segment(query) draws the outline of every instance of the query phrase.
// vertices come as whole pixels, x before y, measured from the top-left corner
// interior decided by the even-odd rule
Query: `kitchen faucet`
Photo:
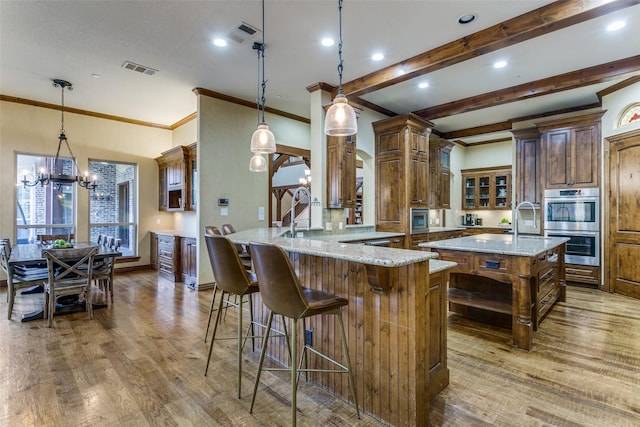
[[[307,230],[309,230],[311,226],[311,195],[309,190],[305,187],[302,186],[295,189],[292,196],[291,211],[291,227],[290,231],[291,237],[295,238],[297,233],[295,223],[295,204],[296,198],[299,192],[302,192],[307,197],[308,203],[308,223]]]
[[[513,216],[514,218],[514,242],[518,237],[518,212],[520,208],[524,205],[529,205],[533,211],[533,215],[534,229],[536,226],[536,214],[535,207],[533,203],[526,200],[521,202],[515,207]]]

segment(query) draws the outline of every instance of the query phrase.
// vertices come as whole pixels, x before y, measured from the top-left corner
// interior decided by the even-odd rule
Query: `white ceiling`
[[[162,1],[62,1],[0,0],[0,94],[59,105],[61,92],[50,85],[53,77],[72,81],[75,90],[65,95],[65,103],[71,107],[170,126],[197,110],[193,88],[200,87],[253,102],[257,96],[256,53],[251,46],[253,41],[260,41],[261,35],[243,44],[219,48],[210,43],[214,36],[225,36],[243,21],[258,29],[262,27],[260,0]],[[397,113],[406,113],[640,54],[637,31],[640,26],[640,5],[636,5],[490,53],[363,95],[362,99]],[[343,9],[344,77],[345,83],[553,2],[530,0],[495,0],[491,1],[425,0],[419,1],[345,0]],[[338,35],[337,0],[265,0],[267,106],[309,118],[309,95],[305,87],[322,81],[337,86],[337,47],[321,47],[320,38]],[[596,93],[621,79],[432,120],[438,131],[449,132],[544,112],[599,102]],[[155,76],[146,76],[120,67],[127,60],[160,70]],[[617,18],[626,20],[627,26],[618,32],[605,32],[606,25]],[[477,13],[477,22],[464,26],[457,23],[459,15]],[[510,64],[501,70],[491,67],[496,59],[506,59]],[[385,59],[376,63],[369,58],[374,51],[384,52]],[[429,81],[430,87],[425,90],[416,88],[419,81]]]

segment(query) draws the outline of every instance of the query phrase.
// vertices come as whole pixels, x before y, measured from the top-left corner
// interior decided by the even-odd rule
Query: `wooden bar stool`
[[[221,318],[223,304],[237,306],[238,310],[237,315],[238,320],[237,329],[237,336],[233,338],[216,338],[219,339],[237,339],[237,364],[238,398],[241,398],[242,356],[242,351],[247,338],[254,338],[253,329],[254,324],[251,294],[259,292],[258,284],[254,276],[244,268],[234,245],[228,238],[216,235],[206,234],[205,239],[210,261],[217,285],[222,291],[215,321],[205,369],[205,377],[207,373],[218,326]],[[250,316],[250,323],[247,333],[243,337],[243,304],[245,300],[245,296],[249,296],[248,300]],[[239,301],[235,305],[224,298],[229,295],[239,296]]]
[[[358,402],[341,312],[340,308],[348,305],[348,300],[327,292],[302,287],[290,261],[284,250],[278,246],[251,242],[250,251],[260,286],[260,294],[264,304],[269,310],[266,334],[261,351],[250,410],[252,412],[262,369],[272,321],[274,314],[281,315],[285,324],[284,318],[290,318],[291,341],[294,345],[289,345],[291,380],[292,384],[291,411],[292,425],[296,426],[297,387],[300,372],[326,372],[347,373],[349,381],[349,390],[355,406],[358,418],[360,418]],[[296,366],[297,352],[297,328],[298,320],[303,320],[314,315],[337,315],[340,328],[342,347],[346,366],[330,358],[305,343],[302,348],[300,359]],[[306,351],[310,351],[331,362],[341,369],[330,370],[307,368],[301,368],[303,359],[306,363]]]

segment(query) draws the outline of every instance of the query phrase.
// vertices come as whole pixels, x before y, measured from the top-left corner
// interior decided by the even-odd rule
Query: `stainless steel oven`
[[[600,228],[599,213],[599,188],[590,188],[586,189],[545,190],[544,197],[544,230],[591,231],[597,232]]]
[[[429,229],[429,209],[425,208],[410,208],[410,234],[428,233]]]
[[[574,264],[594,266],[599,266],[600,257],[599,252],[599,232],[579,231],[545,230],[545,237],[566,237],[571,239],[566,244],[565,263],[570,264]]]

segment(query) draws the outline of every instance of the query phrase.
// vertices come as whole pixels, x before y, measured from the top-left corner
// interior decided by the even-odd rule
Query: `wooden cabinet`
[[[192,206],[191,204],[190,147],[178,146],[162,153],[162,156],[156,159],[159,167],[159,210],[180,211],[190,210]]]
[[[154,270],[158,270],[159,266],[158,263],[158,238],[157,234],[152,232],[150,235],[150,267]]]
[[[189,166],[190,195],[189,199],[190,205],[190,209],[195,211],[197,208],[198,195],[197,162],[197,143],[192,143],[194,144],[189,145],[189,160],[190,168]]]
[[[511,169],[509,165],[497,168],[470,169],[461,171],[462,179],[462,206],[464,210],[490,210],[511,209]]]
[[[155,241],[155,257],[157,261],[156,265],[159,275],[175,282],[181,282],[180,249],[180,238],[169,234],[152,233],[152,250]]]
[[[185,284],[193,287],[195,285],[197,278],[197,242],[195,238],[189,238],[185,237],[181,239],[181,276],[182,280]]]
[[[429,207],[433,209],[450,209],[450,154],[453,147],[452,143],[436,136],[431,136],[429,143]]]
[[[356,135],[342,137],[327,136],[327,202],[329,208],[356,208]]]
[[[445,240],[449,239],[461,237],[463,236],[463,230],[454,230],[450,231],[432,232],[428,233],[429,241]]]
[[[555,120],[537,124],[542,136],[542,164],[544,184],[544,189],[586,188],[599,186],[601,129],[600,120],[603,112]]]
[[[409,216],[411,207],[428,207],[429,188],[429,161],[428,142],[432,124],[413,114],[392,117],[373,123],[375,136],[376,180],[376,230],[381,231],[394,231],[408,233],[410,225]]]
[[[541,157],[541,147],[540,134],[538,129],[534,127],[526,129],[511,131],[516,141],[516,166],[515,170],[516,182],[516,187],[515,204],[525,201],[531,201],[535,206],[540,206],[542,194],[541,187],[540,165]]]
[[[600,286],[600,267],[596,266],[577,265],[571,264],[565,264],[566,281],[568,282],[585,284],[589,285]]]

